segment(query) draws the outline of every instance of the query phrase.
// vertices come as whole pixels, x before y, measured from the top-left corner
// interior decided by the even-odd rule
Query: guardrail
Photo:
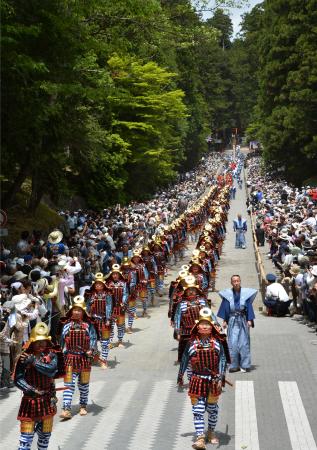
[[[259,250],[259,248],[257,244],[257,240],[255,230],[255,226],[253,214],[253,209],[251,205],[250,217],[252,232],[254,249],[256,258],[257,269],[259,281],[260,290],[263,302],[265,298],[266,286],[267,286],[266,281],[266,274],[261,254]],[[246,168],[244,171],[244,180],[246,191],[249,198],[249,194],[246,179]]]

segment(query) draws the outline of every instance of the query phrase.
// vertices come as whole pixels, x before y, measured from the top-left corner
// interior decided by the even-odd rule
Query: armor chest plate
[[[106,309],[106,295],[104,294],[94,294],[91,299],[91,311],[90,311],[92,315],[97,315],[101,316],[105,315]]]
[[[195,325],[195,321],[199,319],[199,312],[201,308],[200,304],[196,300],[195,304],[187,303],[187,310],[183,315],[182,313],[181,322],[181,327],[188,328],[192,329],[191,328]]]
[[[80,325],[71,327],[68,334],[65,339],[66,347],[67,351],[80,352],[84,352],[89,350],[90,346],[90,339],[88,331],[88,326],[87,328],[82,324]]]
[[[136,267],[138,282],[141,282],[145,280],[144,270],[144,266],[142,264],[138,264]]]
[[[26,382],[32,386],[39,390],[48,391],[49,391],[52,383],[52,378],[51,378],[46,375],[42,374],[35,369],[35,367],[31,366],[26,370],[25,377]]]
[[[123,282],[120,282],[116,283],[112,282],[108,285],[113,297],[114,304],[121,304],[123,300],[124,285]]]
[[[197,346],[196,351],[196,355],[192,359],[193,370],[196,372],[210,374],[214,373],[218,373],[219,361],[219,356],[218,352],[215,348],[215,344],[212,339],[209,346]]]

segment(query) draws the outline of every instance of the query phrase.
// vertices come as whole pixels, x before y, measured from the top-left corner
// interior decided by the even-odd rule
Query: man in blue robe
[[[247,230],[247,223],[246,221],[239,213],[237,217],[238,218],[233,221],[233,229],[236,233],[236,238],[235,247],[237,248],[241,248],[245,249],[246,248],[246,244],[245,233]]]
[[[230,372],[235,372],[241,370],[241,372],[249,371],[251,366],[250,339],[249,329],[254,326],[254,322],[255,316],[252,304],[257,294],[257,290],[249,288],[241,288],[241,279],[239,275],[233,275],[231,278],[232,289],[226,289],[219,292],[222,301],[217,316],[223,319],[223,329],[227,328],[228,342],[231,360]]]

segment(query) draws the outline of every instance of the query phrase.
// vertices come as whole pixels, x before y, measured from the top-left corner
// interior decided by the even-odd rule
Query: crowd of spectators
[[[266,257],[272,260],[272,273],[266,274],[267,288],[264,302],[267,308],[268,313],[280,316],[290,313],[298,320],[317,331],[317,189],[309,186],[298,188],[274,176],[268,172],[264,175],[261,169],[260,158],[257,156],[248,158],[248,181],[249,195],[247,203],[249,213],[254,216],[256,238],[258,246],[268,245],[268,252]]]

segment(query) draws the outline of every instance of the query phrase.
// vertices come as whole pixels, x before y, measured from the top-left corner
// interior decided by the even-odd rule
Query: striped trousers
[[[74,373],[73,371],[72,376],[72,382],[64,382],[64,386],[68,388],[63,391],[63,409],[65,409],[70,410],[71,408],[73,395],[75,390],[76,379],[77,379],[77,383],[80,395],[80,397],[79,404],[82,406],[86,406],[88,402],[89,387],[89,383],[82,384],[80,381],[80,373]]]
[[[129,306],[128,309],[128,327],[131,328],[132,328],[136,312],[136,307],[135,305],[133,306]]]
[[[163,294],[164,284],[164,279],[160,279],[159,276],[156,276],[156,290],[159,295]]]
[[[34,436],[36,432],[38,436],[37,446],[38,450],[45,450],[48,448],[50,436],[51,436],[51,432],[43,432],[42,429],[42,422],[38,422],[35,426],[35,430],[31,433],[21,432],[20,437],[18,450],[29,450],[31,449]]]
[[[112,319],[111,322],[110,326],[111,328],[110,338],[110,342],[112,342],[114,337],[114,333],[115,323],[117,324],[117,331],[118,339],[121,343],[122,342],[125,332],[125,323],[121,324],[123,325],[118,325],[117,319]]]
[[[204,397],[199,397],[197,403],[194,405],[192,405],[192,409],[194,421],[194,425],[197,437],[205,433],[205,426],[204,415],[206,411],[208,414],[208,430],[214,431],[217,423],[219,407],[217,403],[210,403],[212,404],[207,403],[207,399]]]
[[[100,340],[101,348],[101,356],[102,360],[107,361],[109,352],[109,344],[110,340],[108,339],[102,339]]]

